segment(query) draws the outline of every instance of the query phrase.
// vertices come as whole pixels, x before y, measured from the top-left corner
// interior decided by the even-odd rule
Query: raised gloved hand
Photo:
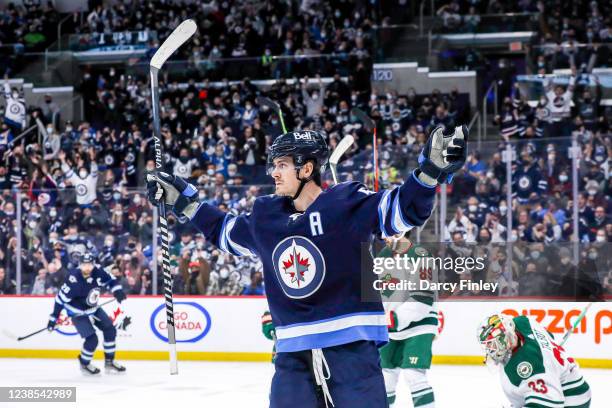
[[[433,130],[427,142],[418,159],[419,167],[421,173],[418,178],[430,185],[435,185],[436,183],[450,183],[455,172],[462,168],[465,163],[467,156],[467,141],[469,132],[466,126],[459,126],[453,129],[440,126]]]
[[[49,318],[47,326],[47,330],[49,331],[53,331],[54,330],[57,323],[57,317],[50,315]]]
[[[180,217],[193,218],[199,205],[197,198],[198,193],[196,188],[182,178],[163,172],[155,172],[146,174],[148,198],[152,204],[157,205],[163,200],[166,205],[171,206],[175,214]]]

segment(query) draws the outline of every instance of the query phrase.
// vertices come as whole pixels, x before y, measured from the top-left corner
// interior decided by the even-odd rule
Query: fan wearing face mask
[[[4,123],[11,129],[15,136],[25,129],[26,121],[26,106],[25,99],[16,88],[11,88],[8,82],[8,77],[5,75],[4,86],[4,98],[6,103],[6,107],[4,113]]]
[[[96,193],[96,187],[98,179],[98,168],[94,151],[92,147],[89,152],[90,164],[89,169],[83,166],[76,171],[66,162],[66,154],[63,150],[59,152],[58,156],[61,162],[61,167],[66,180],[72,184],[76,193],[76,200],[78,204],[84,207],[90,206],[93,201],[97,198]]]

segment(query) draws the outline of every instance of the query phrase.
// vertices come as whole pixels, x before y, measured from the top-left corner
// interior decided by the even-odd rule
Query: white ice
[[[77,386],[77,403],[53,404],[48,407],[120,408],[183,408],[195,406],[206,408],[252,408],[267,407],[269,384],[273,372],[272,365],[267,363],[221,362],[207,362],[179,361],[179,375],[170,377],[168,363],[161,361],[123,361],[128,371],[122,375],[102,375],[98,377],[84,376],[80,371],[76,360],[56,359],[0,359],[0,386]],[[436,408],[500,408],[508,405],[501,394],[501,390],[494,376],[483,366],[452,366],[434,365],[429,375],[431,384],[435,390]],[[591,386],[593,394],[592,408],[610,407],[612,399],[612,370],[583,369],[583,374]],[[395,407],[408,408],[412,407],[407,387],[400,379]],[[20,403],[16,404],[0,403],[0,407],[41,407],[40,403]],[[102,368],[103,362],[95,359],[94,364]]]

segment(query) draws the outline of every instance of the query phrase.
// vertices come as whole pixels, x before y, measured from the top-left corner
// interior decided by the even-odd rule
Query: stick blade
[[[182,22],[170,35],[163,43],[153,56],[150,62],[151,67],[158,69],[160,69],[167,60],[176,50],[193,36],[197,30],[197,26],[194,20],[189,19]]]
[[[333,165],[337,165],[339,161],[343,154],[350,149],[354,142],[354,137],[351,135],[347,135],[340,141],[330,156],[329,163]]]
[[[256,100],[256,104],[266,106],[268,107],[276,113],[278,114],[280,110],[280,105],[276,102],[269,98],[264,96],[257,96]]]
[[[359,121],[363,124],[367,131],[371,131],[374,129],[375,125],[374,121],[368,116],[365,112],[358,108],[353,108],[351,111],[351,115],[355,116]]]
[[[12,340],[14,340],[19,341],[18,337],[7,329],[3,329],[2,332],[3,335],[8,338]]]

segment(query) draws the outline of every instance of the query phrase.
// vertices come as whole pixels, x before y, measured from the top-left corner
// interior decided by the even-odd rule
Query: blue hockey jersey
[[[335,346],[361,340],[371,340],[381,344],[388,341],[387,324],[380,296],[373,288],[372,283],[376,276],[372,273],[362,282],[362,249],[376,233],[387,237],[423,224],[432,211],[435,187],[421,183],[413,172],[403,185],[391,190],[374,193],[360,183],[348,182],[334,186],[322,192],[304,213],[296,212],[290,198],[271,195],[257,198],[251,214],[235,216],[203,202],[191,221],[213,243],[223,250],[235,255],[258,255],[263,263],[264,277],[267,298],[276,331],[278,352],[290,352]],[[379,301],[362,301],[362,296]],[[368,255],[367,262],[373,262]]]
[[[98,308],[98,300],[101,293],[101,289],[105,287],[113,293],[123,288],[116,279],[109,273],[103,269],[95,266],[89,278],[84,278],[80,270],[76,269],[71,270],[57,294],[55,298],[55,302],[53,316],[58,316],[64,307],[70,317],[76,314],[93,314]]]

